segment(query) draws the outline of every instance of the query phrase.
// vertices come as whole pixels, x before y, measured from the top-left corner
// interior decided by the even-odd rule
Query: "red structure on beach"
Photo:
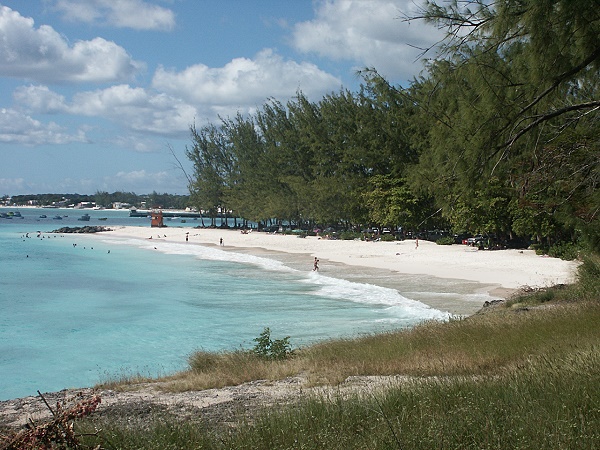
[[[159,211],[152,211],[151,214],[151,227],[164,227],[163,220],[163,215],[161,210],[157,210]]]

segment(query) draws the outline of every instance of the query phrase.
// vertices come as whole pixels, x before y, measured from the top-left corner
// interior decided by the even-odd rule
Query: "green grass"
[[[339,395],[306,398],[290,406],[266,410],[254,417],[250,424],[240,417],[236,426],[227,430],[201,422],[180,422],[167,416],[139,427],[132,427],[122,420],[94,419],[85,425],[102,427],[100,437],[88,437],[90,446],[101,440],[105,448],[139,448],[284,449],[291,448],[314,449],[382,448],[425,449],[437,448],[462,449],[597,449],[600,435],[600,258],[589,258],[584,262],[576,285],[532,293],[487,313],[445,323],[428,322],[407,331],[370,336],[355,340],[331,341],[296,351],[293,358],[282,361],[267,361],[247,352],[214,354],[198,353],[190,360],[190,370],[165,380],[177,389],[195,389],[201,386],[235,384],[252,379],[274,379],[305,372],[313,384],[337,384],[352,375],[405,375],[407,380],[380,391],[363,392],[350,398]]]

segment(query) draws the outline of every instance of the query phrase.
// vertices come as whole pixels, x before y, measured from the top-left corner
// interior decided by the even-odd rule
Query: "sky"
[[[439,31],[426,23],[402,20],[416,12],[418,0],[15,0],[0,0],[0,195],[115,192],[188,194],[185,172],[191,175],[194,171],[184,152],[191,145],[190,126],[200,127],[240,113],[253,114],[271,98],[285,103],[300,91],[312,101],[345,88],[356,92],[362,81],[357,71],[372,66],[392,84],[406,86],[423,70],[422,51],[440,39]]]

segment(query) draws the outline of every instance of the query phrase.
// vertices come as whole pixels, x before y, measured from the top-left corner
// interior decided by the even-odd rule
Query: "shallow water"
[[[149,219],[130,219],[125,211],[91,211],[92,221],[84,223],[75,219],[82,213],[74,210],[58,210],[62,215],[70,215],[60,220],[40,219],[39,214],[56,215],[57,210],[21,209],[22,219],[0,219],[0,400],[67,388],[87,386],[118,376],[137,373],[154,376],[184,369],[189,355],[199,349],[213,351],[252,347],[255,339],[265,327],[271,327],[273,339],[290,335],[292,346],[298,347],[320,340],[408,327],[427,319],[446,319],[450,314],[430,307],[418,300],[437,295],[475,295],[479,305],[486,299],[485,295],[472,293],[476,284],[455,283],[447,293],[440,282],[380,273],[367,276],[356,269],[345,271],[345,279],[332,264],[327,274],[301,271],[289,255],[254,255],[207,246],[161,243],[158,252],[149,241],[113,238],[109,234],[98,237],[50,234],[51,230],[62,226],[103,225],[128,225],[149,226]],[[405,285],[407,294],[397,288],[398,284]],[[107,216],[107,220],[97,223],[97,218]]]

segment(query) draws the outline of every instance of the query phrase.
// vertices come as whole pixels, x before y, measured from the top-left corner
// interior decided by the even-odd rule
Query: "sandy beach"
[[[432,242],[420,240],[417,247],[414,240],[387,242],[376,242],[331,240],[313,236],[302,238],[292,235],[271,234],[262,232],[242,233],[238,230],[215,229],[116,227],[110,233],[111,237],[144,239],[151,240],[157,247],[162,242],[171,242],[219,246],[222,240],[222,249],[260,254],[267,252],[277,252],[281,254],[294,255],[298,265],[311,271],[314,257],[319,258],[321,272],[327,272],[334,264],[338,267],[343,264],[346,270],[381,271],[414,275],[424,275],[446,279],[463,280],[481,283],[484,290],[498,297],[506,297],[519,288],[526,287],[536,288],[574,281],[577,262],[536,255],[534,250],[481,250],[465,245],[440,246]]]
[[[320,259],[320,273],[341,277],[350,272],[372,276],[377,273],[383,273],[381,278],[376,278],[374,285],[386,279],[389,287],[393,286],[394,274],[436,277],[448,280],[466,280],[481,284],[481,289],[501,298],[522,287],[543,287],[559,283],[568,283],[574,280],[577,263],[536,255],[534,251],[522,250],[479,251],[464,245],[440,246],[431,242],[419,241],[418,249],[413,240],[397,242],[372,242],[329,240],[316,237],[299,238],[295,236],[254,232],[247,234],[232,230],[183,228],[170,227],[166,228],[128,227],[114,227],[111,232],[84,235],[92,239],[137,239],[152,243],[157,249],[164,242],[219,247],[226,251],[241,252],[276,258],[304,270],[312,270],[314,256]],[[185,421],[191,416],[206,417],[218,423],[229,421],[234,411],[243,408],[250,414],[258,408],[291,400],[303,394],[318,393],[305,385],[305,380],[295,377],[286,380],[272,381],[262,380],[225,388],[174,394],[162,391],[160,383],[143,383],[127,392],[118,392],[109,390],[73,389],[47,394],[47,398],[55,402],[81,392],[87,395],[94,393],[102,396],[101,413],[113,413],[135,418],[155,405],[184,416]],[[29,418],[39,421],[49,419],[50,413],[39,397],[30,397],[0,402],[0,425],[19,427]],[[363,390],[369,393],[398,379],[393,377],[351,377],[343,384],[334,388],[336,392]],[[482,308],[482,303],[471,304],[465,299],[461,305],[436,304],[432,306],[458,314],[470,314]]]

